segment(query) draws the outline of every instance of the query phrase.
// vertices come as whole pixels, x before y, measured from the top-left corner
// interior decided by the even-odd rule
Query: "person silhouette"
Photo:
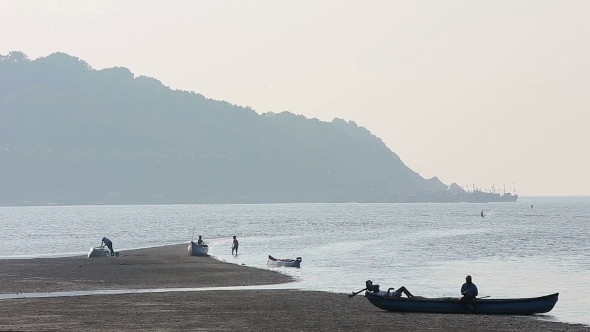
[[[115,253],[113,249],[113,244],[111,240],[106,237],[103,237],[101,243],[101,245],[105,245],[109,248],[110,254],[111,256],[115,256]]]
[[[236,240],[236,236],[233,236],[232,253],[233,255],[234,253],[234,249],[235,251],[236,256],[238,253],[238,249],[239,243],[237,239]]]
[[[459,301],[462,303],[470,301],[472,301],[476,298],[478,294],[478,290],[476,285],[472,282],[472,278],[469,274],[465,277],[466,281],[463,285],[462,284],[461,291],[462,296]]]
[[[484,212],[482,209],[480,214],[482,218],[483,216],[484,218]]]

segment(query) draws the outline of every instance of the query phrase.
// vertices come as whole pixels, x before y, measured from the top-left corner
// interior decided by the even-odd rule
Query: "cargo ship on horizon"
[[[516,202],[519,196],[515,193],[505,192],[505,185],[501,193],[496,192],[493,186],[489,192],[484,191],[480,189],[473,188],[473,191],[467,191],[454,183],[448,188],[458,200],[460,202],[482,203],[495,202]]]

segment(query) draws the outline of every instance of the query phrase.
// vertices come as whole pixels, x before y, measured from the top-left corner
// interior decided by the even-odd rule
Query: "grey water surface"
[[[480,291],[480,295],[495,298],[533,297],[559,292],[559,300],[554,309],[542,319],[590,325],[590,291],[587,286],[590,279],[590,197],[524,197],[513,203],[459,204],[359,204],[180,205],[0,207],[0,259],[84,255],[91,247],[99,245],[102,237],[107,236],[114,242],[115,250],[120,250],[190,242],[195,228],[195,238],[200,234],[210,246],[210,254],[221,260],[265,269],[268,254],[281,258],[303,257],[301,268],[270,268],[297,277],[297,288],[344,293],[361,290],[368,278],[383,288],[406,286],[414,295],[431,296],[457,296],[466,275],[471,274]],[[240,242],[239,255],[231,256],[231,238],[235,234]],[[479,217],[482,209],[486,217]]]

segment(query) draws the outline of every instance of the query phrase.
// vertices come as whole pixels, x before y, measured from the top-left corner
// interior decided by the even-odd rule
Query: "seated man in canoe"
[[[476,285],[472,282],[472,278],[469,274],[466,277],[466,282],[462,285],[461,290],[462,297],[458,300],[462,303],[471,301],[475,300],[478,294],[478,290]]]

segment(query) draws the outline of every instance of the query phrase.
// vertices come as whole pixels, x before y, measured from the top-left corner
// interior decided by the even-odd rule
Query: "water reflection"
[[[110,290],[67,291],[57,292],[22,293],[0,294],[0,300],[11,299],[41,298],[64,297],[98,295],[111,295],[132,294],[155,293],[186,292],[209,291],[227,291],[256,290],[300,290],[296,283],[288,283],[284,284],[265,285],[249,286],[236,286],[214,287],[188,288],[170,288],[148,289],[132,289]]]

